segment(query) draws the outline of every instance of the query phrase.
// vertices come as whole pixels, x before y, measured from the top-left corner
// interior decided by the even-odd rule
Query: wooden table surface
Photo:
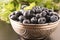
[[[17,40],[18,39],[18,35],[15,33],[10,24],[8,24],[0,20],[0,40]],[[57,29],[52,33],[48,39],[45,40],[60,40],[60,25],[58,25]]]

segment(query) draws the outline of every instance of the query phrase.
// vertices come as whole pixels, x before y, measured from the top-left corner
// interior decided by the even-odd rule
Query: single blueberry
[[[51,23],[52,22],[56,22],[58,20],[58,16],[54,15],[53,14],[50,18]]]
[[[10,18],[13,20],[17,20],[18,17],[16,15],[12,15]]]
[[[42,24],[46,23],[46,18],[44,17],[42,17],[38,19],[38,24]]]
[[[19,21],[22,23],[25,18],[25,17],[21,15],[21,16],[18,17]]]
[[[32,25],[33,24],[37,24],[37,18],[36,17],[32,17],[31,20]]]
[[[24,21],[23,19],[23,24],[29,24],[31,22],[29,20],[25,19]]]

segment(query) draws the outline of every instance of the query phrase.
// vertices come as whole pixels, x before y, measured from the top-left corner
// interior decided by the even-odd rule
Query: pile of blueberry
[[[45,7],[36,6],[31,9],[32,10],[27,10],[27,11],[23,9],[19,10],[21,11],[13,12],[10,16],[10,18],[13,20],[21,22],[19,23],[28,24],[43,24],[53,22],[55,22],[59,20],[59,17],[57,13],[50,9],[44,8]]]

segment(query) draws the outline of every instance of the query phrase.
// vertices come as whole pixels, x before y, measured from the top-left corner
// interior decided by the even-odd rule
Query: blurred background
[[[35,5],[42,6],[47,8],[52,9],[56,12],[59,13],[60,11],[60,0],[0,0],[0,40],[17,40],[18,39],[18,35],[15,33],[10,24],[9,19],[8,17],[11,12],[20,10],[22,5],[26,5],[31,7],[34,6]],[[29,5],[33,5],[31,6]],[[26,9],[27,9],[27,8],[26,7]],[[58,28],[58,30],[59,30],[59,29]]]

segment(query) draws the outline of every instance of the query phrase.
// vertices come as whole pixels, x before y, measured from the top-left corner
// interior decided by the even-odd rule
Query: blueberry
[[[44,11],[49,14],[49,11],[47,10]]]
[[[35,12],[33,9],[31,10],[30,11],[31,14],[35,14]]]
[[[30,10],[26,11],[25,11],[23,15],[24,16],[29,16],[30,14]]]
[[[21,9],[20,11],[23,15],[25,11],[25,10]]]
[[[53,15],[53,12],[49,12],[48,16],[49,14],[50,16]]]
[[[23,8],[27,7],[27,5],[23,5],[22,4],[21,9],[25,9]]]
[[[50,18],[51,23],[52,22],[56,22],[58,20],[58,16],[54,15],[53,14]]]
[[[37,18],[36,17],[32,17],[31,20],[32,25],[33,24],[37,24]]]
[[[36,13],[38,13],[42,12],[42,8],[41,10],[40,6],[36,6],[35,9],[36,7],[35,11],[36,9]]]
[[[42,11],[42,9],[36,9],[36,13],[41,13]]]
[[[57,13],[56,13],[52,15],[56,15],[58,18],[59,20],[59,17]]]
[[[30,16],[30,20],[31,18],[37,16],[34,14],[30,14],[29,18]]]
[[[42,14],[36,14],[36,18],[38,19],[38,18],[42,17]]]
[[[35,6],[37,7],[33,7],[32,11],[35,13],[40,13],[42,11],[40,7],[41,6]]]
[[[19,21],[22,22],[24,22],[22,21],[26,18],[25,17],[21,15],[21,16],[18,17]]]
[[[28,19],[29,19],[35,16],[35,14],[30,11],[32,10],[30,10],[26,11],[23,15],[24,16]]]
[[[46,16],[47,14],[44,10],[42,13],[42,16]]]
[[[17,20],[18,17],[16,15],[12,15],[10,18],[13,20]]]
[[[48,15],[52,16],[54,14],[58,14],[55,12],[49,12]]]
[[[46,22],[46,18],[44,17],[42,17],[38,19],[38,23],[41,24],[47,23]]]
[[[35,13],[36,11],[36,9],[32,9],[32,12]]]
[[[30,10],[26,11],[25,11],[23,15],[23,16],[28,17],[30,16]]]
[[[19,17],[19,16],[23,14],[19,11],[18,11],[14,13],[16,14],[15,15]]]
[[[30,22],[30,21],[26,19],[27,20],[23,20],[23,24],[29,24]]]
[[[49,23],[50,21],[50,17],[51,16],[47,15],[45,17],[47,21],[45,22]]]

